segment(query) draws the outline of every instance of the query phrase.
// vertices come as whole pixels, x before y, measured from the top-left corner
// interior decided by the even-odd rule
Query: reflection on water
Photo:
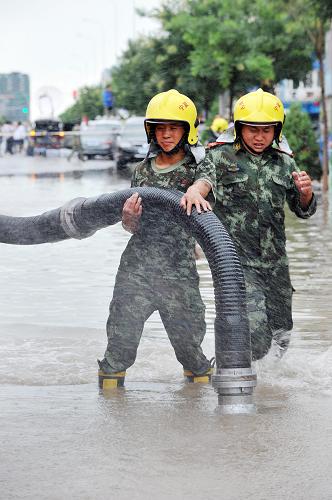
[[[0,291],[0,398],[1,402],[0,437],[5,459],[0,467],[1,498],[48,499],[95,499],[103,497],[118,499],[210,499],[218,497],[226,499],[331,499],[332,493],[329,476],[332,460],[331,442],[332,378],[331,300],[332,273],[330,263],[332,244],[331,209],[320,204],[317,215],[306,221],[287,215],[288,248],[294,289],[294,329],[291,346],[286,356],[280,362],[271,354],[256,364],[259,384],[254,394],[258,410],[256,417],[221,417],[216,410],[217,398],[211,386],[186,385],[158,315],[154,314],[147,322],[135,365],[128,370],[126,388],[107,395],[100,394],[97,387],[96,358],[102,357],[106,343],[105,324],[119,259],[129,237],[120,224],[100,231],[87,240],[27,247],[1,246],[0,270],[3,284]],[[90,174],[41,178],[31,177],[0,178],[0,212],[15,215],[31,215],[58,206],[76,196],[90,196],[129,187],[129,178],[119,177],[112,170]],[[198,261],[202,294],[206,304],[208,329],[203,346],[208,357],[214,354],[213,321],[215,316],[210,271],[204,258]]]

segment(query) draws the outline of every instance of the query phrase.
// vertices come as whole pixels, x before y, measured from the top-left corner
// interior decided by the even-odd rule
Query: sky
[[[20,72],[28,74],[30,78],[31,102],[31,119],[35,119],[45,113],[45,99],[39,97],[47,92],[52,96],[55,115],[73,103],[73,91],[85,85],[90,85],[99,83],[103,69],[114,65],[127,45],[129,39],[134,39],[141,34],[149,35],[158,32],[158,22],[138,16],[135,12],[135,8],[143,8],[149,11],[161,5],[161,0],[56,0],[52,2],[43,0],[11,0],[7,2],[0,0],[1,14],[0,47],[2,47],[0,61],[0,73]]]

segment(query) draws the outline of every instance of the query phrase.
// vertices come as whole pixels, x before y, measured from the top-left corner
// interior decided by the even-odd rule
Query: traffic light
[[[23,107],[22,110],[23,115],[24,114],[28,114],[28,107]]]

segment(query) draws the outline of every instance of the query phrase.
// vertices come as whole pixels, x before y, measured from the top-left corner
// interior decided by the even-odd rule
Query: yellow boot
[[[121,387],[123,387],[126,373],[126,371],[121,372],[107,373],[106,373],[99,369],[98,373],[99,387],[104,390],[107,389],[111,389]]]
[[[208,383],[211,381],[211,377],[213,373],[213,368],[209,368],[204,374],[196,375],[192,372],[189,370],[184,370],[184,375],[189,383]]]
[[[192,371],[188,370],[184,370],[184,375],[189,383],[209,383],[214,372],[215,360],[214,356],[210,361],[210,367],[205,373],[198,375],[194,374]]]

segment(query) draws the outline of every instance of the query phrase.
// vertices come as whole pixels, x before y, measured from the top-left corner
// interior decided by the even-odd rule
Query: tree
[[[230,108],[231,110],[233,97],[245,93],[253,87],[261,86],[268,90],[277,82],[284,78],[302,80],[311,67],[312,46],[304,35],[304,30],[300,23],[293,20],[285,9],[285,0],[275,0],[268,3],[264,0],[257,0],[250,2],[243,0],[189,0],[182,3],[180,8],[164,26],[168,32],[175,26],[181,29],[183,38],[191,47],[189,54],[191,65],[191,72],[194,77],[203,77],[214,82],[214,93],[220,93],[226,90],[230,90]]]
[[[160,20],[161,28],[159,35],[131,42],[120,63],[113,71],[113,86],[119,104],[136,113],[142,113],[149,99],[156,93],[174,87],[191,97],[199,107],[208,111],[221,93],[227,90],[230,94],[230,110],[232,105],[233,98],[259,86],[269,91],[273,84],[283,78],[302,80],[311,67],[312,48],[300,23],[291,18],[286,8],[286,0],[274,0],[267,3],[263,0],[222,0],[185,0],[167,2],[149,15]]]
[[[290,79],[297,83],[303,80],[312,67],[312,44],[305,35],[305,30],[302,24],[298,19],[291,16],[288,11],[288,0],[275,0],[267,2],[264,0],[255,0],[252,5],[252,34],[254,34],[253,47],[253,51],[260,51],[271,59],[273,66],[275,76],[273,84],[285,79]]]
[[[79,90],[78,95],[77,101],[70,107],[61,114],[60,117],[63,121],[74,122],[80,122],[83,116],[86,115],[89,119],[93,119],[99,115],[103,115],[104,111],[102,101],[102,91],[101,87],[97,86],[90,87],[86,86]]]
[[[311,0],[311,4],[316,10],[320,15],[321,19],[326,19],[329,23],[332,19],[332,5],[331,1],[327,0]]]
[[[322,179],[322,186],[323,192],[328,192],[328,174],[329,170],[328,159],[328,130],[327,113],[325,91],[324,68],[325,46],[325,35],[330,26],[332,14],[332,10],[331,3],[324,0],[295,0],[288,6],[288,10],[293,19],[300,21],[305,31],[306,35],[312,44],[315,56],[319,63],[319,77],[321,92],[321,101],[323,132],[323,156]]]
[[[193,78],[202,78],[212,82],[213,88],[212,92],[213,98],[226,90],[230,90],[230,108],[231,110],[233,96],[244,92],[250,87],[258,84],[262,80],[274,78],[273,68],[270,59],[261,52],[252,50],[253,40],[250,15],[250,4],[244,0],[225,0],[221,2],[217,0],[195,0],[184,2],[183,8],[172,16],[166,25],[166,29],[170,30],[176,28],[181,31],[183,39],[190,48],[188,56],[191,64],[190,73]]]
[[[181,92],[190,96],[195,102],[198,108],[208,114],[215,99],[218,94],[218,74],[210,75],[208,79],[204,73],[193,75],[192,66],[190,56],[193,46],[190,39],[186,39],[184,35],[186,31],[184,14],[177,2],[164,4],[155,16],[158,18],[162,25],[164,34],[158,56],[158,60],[161,65],[160,70],[164,76],[164,83],[167,88],[175,87]]]
[[[320,180],[322,172],[322,170],[319,159],[319,147],[311,120],[307,113],[303,111],[300,102],[292,105],[287,115],[283,131],[294,154],[297,163],[299,167],[307,172],[313,179]]]
[[[134,113],[141,114],[145,113],[146,106],[151,97],[157,93],[174,88],[187,95],[194,100],[198,108],[208,110],[215,97],[216,80],[199,77],[193,78],[191,71],[191,66],[188,56],[191,47],[184,41],[182,31],[171,27],[165,36],[142,38],[130,43],[128,48],[124,53],[118,66],[112,69],[112,84],[119,107],[124,107]],[[163,10],[163,21],[166,25],[167,21],[171,16],[171,11]]]

